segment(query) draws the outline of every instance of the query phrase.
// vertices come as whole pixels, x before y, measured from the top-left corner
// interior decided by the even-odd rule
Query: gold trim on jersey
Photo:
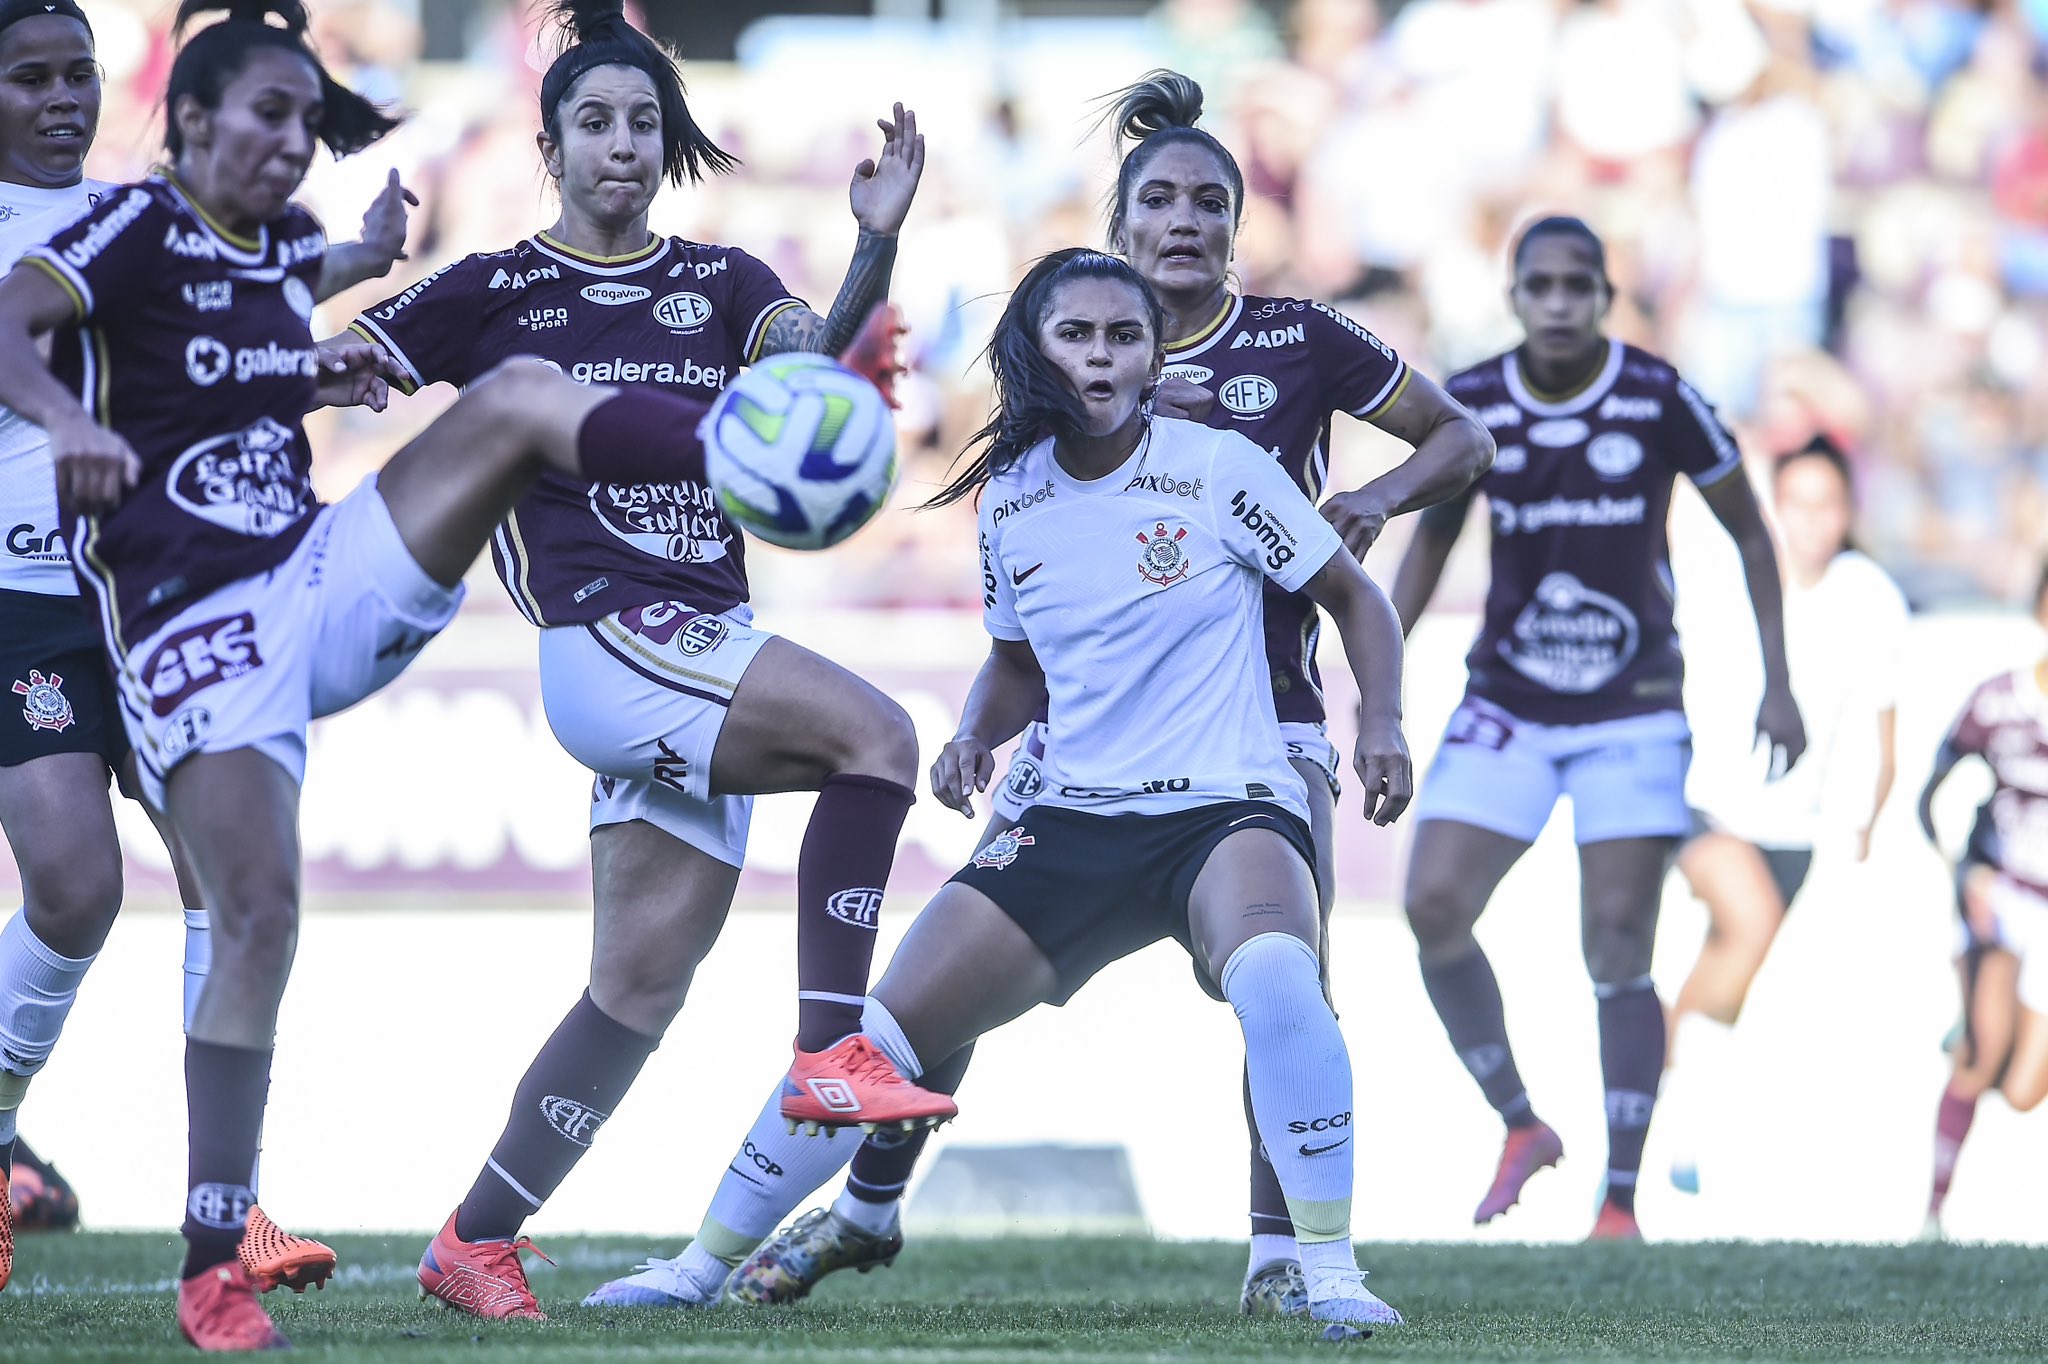
[[[353,333],[369,344],[374,345],[384,350],[405,369],[412,370],[409,357],[404,356],[392,342],[365,329],[365,325],[360,318],[348,324],[344,331]],[[387,381],[408,397],[416,394],[422,385],[414,383],[411,378],[402,376],[394,379],[387,375]]]
[[[87,532],[78,551],[92,571],[89,575],[102,601],[102,609],[106,628],[111,637],[115,659],[123,676],[129,675],[128,647],[122,637],[114,576],[95,551],[99,528],[98,516],[83,517]]]
[[[528,579],[528,567],[531,557],[526,547],[518,525],[516,507],[507,513],[502,524],[509,536],[509,548],[513,551],[509,556],[513,561],[515,582],[511,585],[519,598],[526,604],[530,617],[535,624],[543,626],[547,623],[537,599],[531,591]]]
[[[1356,415],[1362,420],[1371,422],[1388,412],[1404,393],[1414,373],[1413,369],[1403,362],[1403,370],[1391,393],[1382,401],[1367,411]]]
[[[70,279],[65,276],[55,264],[38,256],[30,255],[23,257],[19,263],[39,268],[59,285],[71,301],[75,312],[74,321],[84,320],[88,310],[84,298]]]
[[[756,363],[762,358],[762,349],[765,345],[768,333],[775,320],[790,309],[808,307],[800,300],[788,298],[771,305],[756,319],[745,361],[749,365]]]
[[[1197,331],[1189,336],[1166,344],[1164,350],[1169,360],[1179,351],[1204,344],[1224,328],[1233,310],[1242,300],[1227,290],[1217,313]]]
[[[667,245],[668,238],[653,235],[648,245],[638,250],[612,256],[605,256],[580,250],[565,244],[544,229],[534,234],[536,241],[544,243],[549,249],[583,262],[606,267],[634,263],[653,256]]]
[[[241,250],[256,253],[264,250],[264,238],[260,227],[257,237],[245,237],[233,232],[217,221],[182,183],[168,167],[158,169],[155,173],[174,189],[191,212],[208,228],[225,241]]]
[[[696,683],[730,698],[736,693],[737,681],[695,671],[681,666],[671,659],[649,649],[638,637],[618,623],[615,617],[607,617],[593,623],[610,637],[615,644],[628,650],[650,665],[672,675]]]

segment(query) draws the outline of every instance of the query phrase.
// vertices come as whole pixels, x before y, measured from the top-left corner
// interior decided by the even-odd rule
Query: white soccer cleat
[[[1403,1324],[1401,1313],[1365,1287],[1365,1270],[1338,1268],[1313,1268],[1307,1272],[1310,1319],[1319,1321],[1368,1326],[1394,1326]]]
[[[589,1294],[583,1301],[584,1307],[619,1307],[682,1310],[711,1308],[717,1305],[723,1288],[722,1283],[707,1293],[683,1268],[681,1255],[672,1259],[653,1258],[638,1266],[636,1273],[607,1282]]]

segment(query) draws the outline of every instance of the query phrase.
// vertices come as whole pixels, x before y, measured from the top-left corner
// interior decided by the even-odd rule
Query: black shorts
[[[1187,908],[1193,886],[1213,849],[1231,834],[1249,828],[1266,828],[1289,840],[1314,875],[1316,862],[1310,828],[1301,818],[1268,801],[1231,801],[1163,815],[1095,814],[1034,804],[951,879],[985,894],[1017,924],[1052,963],[1058,980],[1050,1003],[1063,1004],[1104,966],[1169,936],[1191,951]]]
[[[80,597],[0,590],[0,689],[0,767],[14,766],[57,753],[97,754],[110,769],[118,767],[128,750],[109,664],[98,628]]]
[[[1810,874],[1813,852],[1811,847],[1769,847],[1751,843],[1764,859],[1769,873],[1779,893],[1782,907],[1788,910]],[[1720,832],[1702,812],[1696,808],[1690,810],[1692,825],[1687,842],[1708,832]]]

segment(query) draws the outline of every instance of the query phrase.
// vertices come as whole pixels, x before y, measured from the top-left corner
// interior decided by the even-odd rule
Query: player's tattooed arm
[[[395,264],[408,258],[404,248],[408,225],[408,210],[420,203],[416,196],[402,185],[397,169],[390,171],[385,185],[364,215],[362,237],[356,241],[331,245],[323,258],[315,299],[323,302],[357,284],[387,275]]]
[[[791,308],[771,323],[760,350],[763,355],[800,350],[837,355],[850,344],[873,309],[887,297],[897,252],[897,236],[912,203],[922,173],[925,151],[914,112],[897,103],[891,119],[877,120],[885,141],[877,158],[862,161],[855,169],[848,197],[859,231],[853,257],[831,309],[823,319],[807,308]]]
[[[1373,425],[1415,447],[1407,460],[1354,491],[1333,496],[1322,509],[1353,555],[1361,557],[1373,545],[1389,517],[1421,510],[1464,493],[1491,466],[1495,448],[1490,434],[1472,413],[1429,378],[1411,369],[1393,402],[1369,418]]]

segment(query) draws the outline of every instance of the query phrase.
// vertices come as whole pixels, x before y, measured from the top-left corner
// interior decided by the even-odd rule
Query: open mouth
[[[38,130],[37,136],[53,142],[83,142],[86,133],[81,125],[67,123],[48,126]]]
[[[1115,386],[1107,380],[1099,380],[1088,383],[1082,390],[1084,397],[1095,400],[1106,400],[1115,397]]]
[[[1188,245],[1167,247],[1161,254],[1162,260],[1190,262],[1199,261],[1203,254],[1199,247]]]

